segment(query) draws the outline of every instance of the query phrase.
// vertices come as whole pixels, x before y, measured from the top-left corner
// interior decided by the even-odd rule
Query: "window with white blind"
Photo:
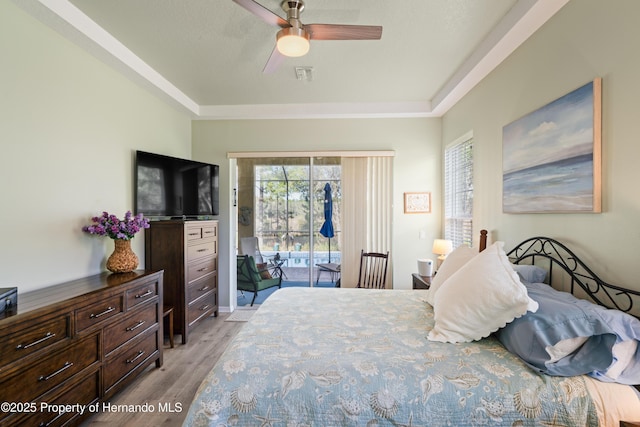
[[[469,134],[448,146],[445,150],[444,177],[445,235],[445,239],[452,240],[454,248],[464,244],[472,246],[473,178],[473,136]]]

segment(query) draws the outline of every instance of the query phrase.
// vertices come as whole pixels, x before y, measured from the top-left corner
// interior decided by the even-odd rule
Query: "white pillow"
[[[434,306],[435,294],[442,284],[453,274],[474,257],[477,255],[477,251],[465,245],[461,245],[449,254],[445,259],[432,279],[430,286],[426,293],[426,300],[430,305]]]
[[[517,274],[513,269],[503,249],[503,242],[497,242],[477,255],[451,276],[442,284],[435,295],[434,314],[435,325],[428,335],[428,340],[443,342],[469,342],[486,337],[528,311],[536,312],[538,303],[529,298],[525,287],[520,281]]]

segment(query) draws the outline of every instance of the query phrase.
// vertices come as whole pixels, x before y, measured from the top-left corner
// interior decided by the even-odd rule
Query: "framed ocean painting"
[[[503,213],[601,213],[601,102],[602,82],[600,77],[589,83],[503,127]]]

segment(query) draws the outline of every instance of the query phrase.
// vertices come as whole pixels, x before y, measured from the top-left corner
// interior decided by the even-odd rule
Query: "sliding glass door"
[[[282,267],[283,286],[334,286],[340,275],[333,270],[319,269],[317,265],[340,264],[341,256],[341,173],[340,158],[333,157],[319,158],[275,158],[242,158],[237,160],[238,242],[244,237],[256,237],[261,254],[268,260],[278,259]]]

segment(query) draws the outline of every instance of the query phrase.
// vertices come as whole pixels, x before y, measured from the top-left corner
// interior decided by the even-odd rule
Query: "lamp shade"
[[[277,34],[277,49],[282,55],[290,57],[298,57],[306,55],[308,53],[310,46],[309,40],[310,36],[306,31],[300,28],[292,27],[281,29]]]
[[[446,255],[452,252],[452,242],[451,240],[439,239],[435,239],[434,242],[432,252],[435,254],[442,255]]]

